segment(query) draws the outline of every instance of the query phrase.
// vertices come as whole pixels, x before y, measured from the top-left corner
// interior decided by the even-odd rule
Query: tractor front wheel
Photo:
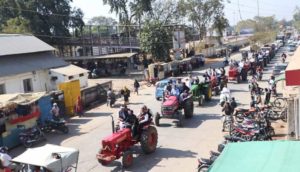
[[[98,159],[98,161],[101,165],[106,166],[111,162],[103,160]]]
[[[133,155],[131,151],[126,151],[123,153],[122,160],[122,164],[124,168],[127,168],[131,166],[133,162]]]
[[[187,103],[184,107],[184,112],[185,118],[192,118],[193,116],[194,106],[193,102],[189,103],[187,101]]]
[[[141,141],[140,139],[141,147],[142,149],[145,154],[149,154],[155,152],[158,140],[158,136],[156,128],[152,126],[149,126],[148,129],[144,130],[141,135]]]
[[[203,101],[204,101],[202,96],[199,96],[198,101],[198,105],[201,106],[203,105]]]
[[[158,113],[156,113],[155,118],[155,125],[158,126],[160,125],[160,114]]]

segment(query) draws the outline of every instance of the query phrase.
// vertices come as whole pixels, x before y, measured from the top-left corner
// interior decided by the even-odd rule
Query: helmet
[[[53,103],[53,106],[57,106],[57,103]]]

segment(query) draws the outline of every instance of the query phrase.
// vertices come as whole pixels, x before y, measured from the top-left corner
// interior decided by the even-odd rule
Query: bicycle
[[[271,106],[279,109],[283,109],[287,107],[287,98],[279,97],[278,97],[272,102],[270,102],[270,104]]]

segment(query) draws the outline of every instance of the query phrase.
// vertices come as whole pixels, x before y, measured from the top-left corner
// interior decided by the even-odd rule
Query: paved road
[[[167,171],[195,171],[197,164],[197,157],[208,157],[209,150],[216,150],[217,146],[222,140],[223,134],[221,131],[220,113],[221,109],[218,103],[218,97],[214,97],[212,101],[207,103],[202,107],[195,107],[193,119],[185,120],[183,129],[175,126],[174,120],[161,119],[162,126],[157,128],[159,136],[158,147],[155,153],[148,155],[142,153],[139,144],[133,148],[135,154],[133,166],[126,170],[131,171],[145,172],[148,171],[158,172]],[[116,120],[118,108],[109,109],[105,105],[101,105],[86,112],[85,117],[80,118],[76,117],[71,119],[69,123],[70,129],[70,133],[68,136],[56,133],[49,136],[48,142],[65,146],[78,148],[80,150],[79,165],[78,172],[90,172],[127,171],[121,167],[120,159],[106,167],[101,166],[97,161],[95,157],[96,153],[101,147],[100,140],[111,133],[111,119],[109,115],[113,114]],[[160,111],[161,102],[155,100],[154,93],[155,87],[143,87],[138,96],[132,94],[130,101],[131,103],[129,107],[137,114],[142,105],[147,105],[154,113]],[[250,99],[247,83],[236,84],[234,83],[229,83],[229,87],[233,95],[242,106],[248,106]],[[210,65],[213,67],[218,67],[222,65],[221,61]],[[197,75],[202,75],[204,69],[193,72]],[[20,147],[13,152],[20,152],[24,149]],[[233,58],[240,58],[240,54],[236,54]],[[268,77],[266,74],[264,77]]]

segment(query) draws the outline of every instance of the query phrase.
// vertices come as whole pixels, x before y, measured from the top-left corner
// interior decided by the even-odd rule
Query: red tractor
[[[240,83],[240,78],[241,80],[240,76],[241,78],[240,73],[238,67],[234,66],[231,66],[229,70],[228,76],[228,80],[231,81],[237,81],[237,83]]]
[[[122,164],[124,168],[131,166],[133,161],[133,153],[129,149],[136,144],[140,143],[142,150],[145,154],[149,154],[155,152],[158,140],[158,136],[156,128],[152,124],[152,118],[137,132],[138,136],[137,139],[132,136],[132,132],[130,128],[120,129],[122,130],[115,131],[114,126],[114,121],[111,115],[112,119],[113,133],[102,140],[102,147],[96,156],[98,162],[105,166],[113,161],[122,157]]]
[[[192,118],[193,116],[193,114],[194,108],[192,95],[188,95],[188,96],[182,99],[182,102],[179,102],[179,100],[177,96],[171,96],[167,97],[165,101],[162,104],[161,110],[161,114],[157,113],[155,116],[155,122],[156,126],[159,126],[160,124],[160,119],[163,118],[178,119],[177,126],[179,127],[183,126],[183,116],[182,111],[183,109],[185,118]]]

